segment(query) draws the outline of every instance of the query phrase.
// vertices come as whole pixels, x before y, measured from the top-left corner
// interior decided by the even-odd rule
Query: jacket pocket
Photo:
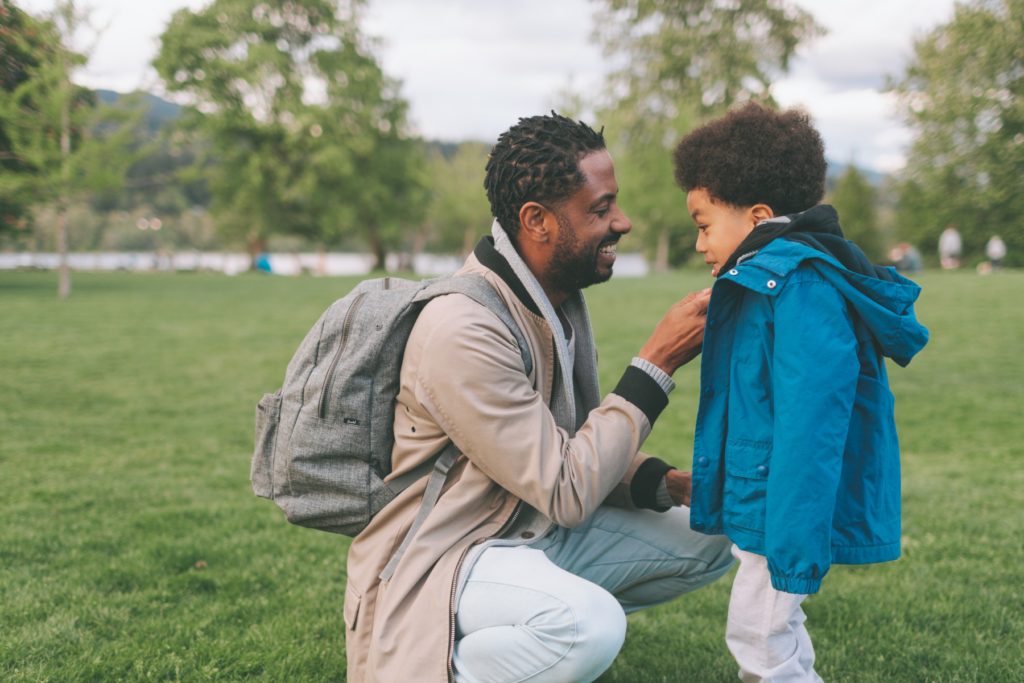
[[[347,583],[343,611],[343,617],[345,625],[350,632],[355,630],[359,613],[361,599],[361,595],[355,588],[350,579]]]
[[[772,443],[756,442],[739,439],[729,439],[726,444],[725,455],[724,515],[727,524],[762,533],[765,527],[767,480],[771,462]]]
[[[280,416],[282,399],[281,390],[273,394],[265,394],[262,400],[257,405],[255,415],[255,449],[252,461],[250,477],[254,492],[257,496],[273,499],[274,495],[273,486],[273,472],[276,441]]]

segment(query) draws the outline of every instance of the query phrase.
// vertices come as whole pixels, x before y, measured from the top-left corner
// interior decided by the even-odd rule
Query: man
[[[617,242],[632,226],[616,204],[618,188],[602,134],[561,116],[526,118],[500,137],[488,163],[485,186],[494,216],[493,237],[483,238],[461,272],[482,274],[503,298],[529,347],[534,367],[528,376],[514,335],[492,312],[460,294],[436,298],[424,308],[412,332],[404,356],[396,407],[392,479],[417,467],[453,441],[464,454],[450,470],[443,493],[392,572],[384,570],[416,515],[427,479],[406,489],[376,516],[350,547],[345,608],[349,683],[427,681],[440,683],[592,681],[610,665],[625,639],[625,613],[659,604],[718,579],[732,564],[729,539],[689,530],[689,475],[638,452],[674,387],[670,374],[700,352],[708,292],[691,295],[670,310],[606,400],[600,401],[593,336],[581,289],[611,278]]]

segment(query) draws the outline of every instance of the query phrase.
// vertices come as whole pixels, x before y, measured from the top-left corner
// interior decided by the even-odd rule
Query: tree
[[[999,234],[1009,247],[1008,261],[1024,265],[1024,232],[1020,218],[1024,213],[1024,0],[977,1],[956,5],[952,21],[929,32],[914,44],[914,55],[901,79],[891,83],[906,121],[916,135],[901,180],[898,216],[900,237],[917,244],[925,253],[935,253],[939,236],[946,225],[954,224],[962,235],[965,254],[980,255],[991,234]]]
[[[431,176],[433,180],[433,192],[429,215],[439,246],[458,250],[466,256],[471,252],[480,236],[488,232],[492,221],[489,201],[483,188],[487,158],[492,146],[481,142],[462,142],[450,157],[446,157],[440,150],[433,150],[429,162]]]
[[[29,79],[31,70],[39,67],[40,62],[52,58],[53,45],[46,39],[51,37],[48,26],[16,7],[8,0],[0,0],[0,88],[3,100],[8,102],[12,94]],[[10,133],[4,131],[11,125],[0,118],[0,228],[0,232],[27,227],[30,217],[31,194],[26,177],[34,171],[12,148]]]
[[[678,139],[693,127],[725,112],[731,105],[753,99],[774,105],[770,92],[772,79],[786,71],[797,46],[824,32],[808,13],[792,4],[767,0],[597,0],[602,7],[595,36],[607,54],[624,60],[625,66],[608,77],[605,105],[597,107],[599,120],[608,123],[609,147],[615,159],[622,204],[648,249],[655,252],[656,269],[682,264],[691,257],[696,238],[681,197],[672,180],[671,151]]]
[[[262,251],[266,237],[273,232],[295,233],[326,243],[355,232],[368,242],[381,269],[388,248],[396,244],[408,226],[420,222],[426,203],[425,161],[419,144],[408,136],[406,117],[407,103],[398,96],[398,84],[384,76],[373,54],[373,43],[360,32],[359,21],[363,0],[332,2],[325,0],[216,0],[198,13],[187,9],[177,12],[161,38],[161,50],[153,64],[170,91],[183,93],[192,99],[183,116],[183,130],[211,141],[211,156],[197,160],[196,175],[209,177],[213,212],[226,232],[247,238],[253,252]]]
[[[88,56],[74,51],[71,43],[79,29],[88,24],[88,18],[79,11],[73,0],[61,0],[44,20],[26,21],[23,14],[19,18],[32,34],[36,48],[24,62],[24,75],[13,90],[0,89],[0,115],[8,158],[15,164],[14,173],[5,174],[0,186],[0,195],[18,197],[26,203],[58,202],[58,247],[61,262],[59,296],[66,299],[70,294],[70,276],[67,264],[67,210],[72,197],[87,192],[118,186],[135,157],[129,150],[141,113],[98,106],[94,94],[72,82],[73,72],[87,62]],[[14,16],[13,7],[7,4],[8,16]]]
[[[831,203],[838,213],[844,236],[858,245],[872,263],[880,263],[884,256],[877,220],[877,192],[851,162],[839,179],[830,199]]]

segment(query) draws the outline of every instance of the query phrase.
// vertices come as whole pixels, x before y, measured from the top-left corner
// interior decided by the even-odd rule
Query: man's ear
[[[765,204],[756,204],[749,209],[749,214],[755,226],[759,223],[764,220],[770,219],[775,217],[772,208]]]
[[[553,216],[549,210],[537,202],[527,202],[520,209],[519,216],[521,227],[519,239],[540,243],[546,243],[552,240],[552,224]]]

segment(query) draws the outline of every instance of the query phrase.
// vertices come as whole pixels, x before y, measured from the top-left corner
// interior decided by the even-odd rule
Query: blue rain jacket
[[[773,588],[790,593],[816,594],[831,564],[867,564],[894,560],[900,556],[901,479],[893,396],[889,390],[884,356],[904,367],[927,342],[928,332],[915,318],[913,305],[921,289],[889,267],[868,275],[851,271],[812,238],[813,246],[781,236],[716,280],[711,297],[701,363],[701,392],[694,446],[691,528],[707,534],[725,534],[742,549],[767,557]],[[843,239],[832,207],[820,206],[804,213],[833,225],[843,249],[852,250],[867,264],[859,249]]]

